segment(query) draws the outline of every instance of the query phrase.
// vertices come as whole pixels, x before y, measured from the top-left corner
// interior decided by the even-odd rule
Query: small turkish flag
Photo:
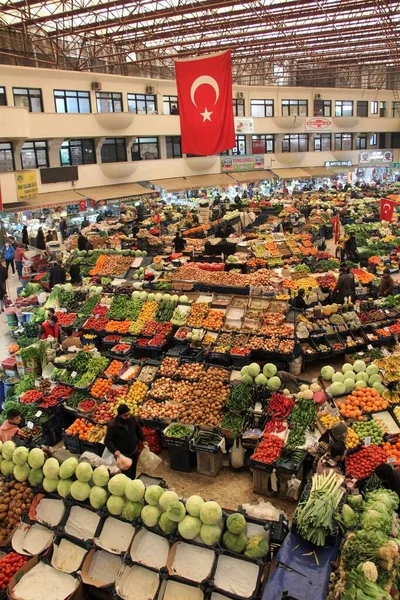
[[[202,155],[214,155],[235,147],[235,136],[232,97],[231,52],[228,51],[196,59],[181,60],[175,61],[175,66],[181,130],[181,139],[182,151],[187,154]]]
[[[381,199],[380,206],[380,220],[382,221],[386,221],[391,222],[392,220],[394,209],[396,205],[396,203],[392,200],[385,199]]]
[[[80,200],[79,203],[79,209],[81,212],[86,210],[86,200]]]
[[[335,217],[331,218],[331,222],[333,226],[334,238],[334,243],[337,244],[339,237],[339,217],[338,213]]]

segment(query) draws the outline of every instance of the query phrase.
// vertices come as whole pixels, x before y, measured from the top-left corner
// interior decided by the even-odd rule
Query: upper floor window
[[[335,103],[335,116],[338,117],[346,117],[353,116],[353,101],[348,101],[336,100]]]
[[[22,147],[21,152],[21,161],[22,169],[32,169],[49,166],[48,154],[47,141],[26,141]]]
[[[338,133],[336,134],[335,135],[335,145],[334,150],[352,150],[352,134],[350,133]]]
[[[233,102],[233,112],[234,116],[239,117],[244,117],[245,115],[245,100],[242,98],[234,98],[232,102]]]
[[[97,112],[102,113],[123,112],[122,93],[105,92],[96,92],[97,108]]]
[[[6,92],[5,87],[0,86],[0,106],[6,106],[7,104],[6,96]]]
[[[400,117],[400,103],[399,101],[397,101],[392,102],[392,117]]]
[[[159,150],[158,137],[139,137],[134,140],[132,147],[132,161],[145,160],[154,160],[160,158],[159,154]]]
[[[54,90],[55,108],[57,113],[90,113],[91,111],[90,93],[87,91],[55,90]]]
[[[128,102],[128,111],[133,112],[137,114],[157,114],[157,104],[155,95],[141,94],[127,94]]]
[[[377,146],[377,133],[374,133],[370,135],[370,139],[369,142],[370,146]]]
[[[236,145],[235,146],[232,150],[232,154],[235,155],[244,155],[247,153],[246,136],[241,134],[235,136],[236,141]]]
[[[368,101],[360,100],[362,101],[357,101],[357,116],[362,117],[368,117]]]
[[[96,164],[96,159],[95,148],[93,139],[73,139],[69,140],[65,140],[61,146],[60,152],[61,166],[71,166],[89,164]]]
[[[14,105],[18,107],[23,107],[28,108],[30,112],[43,112],[43,107],[41,89],[25,88],[13,88],[14,101]]]
[[[250,100],[251,116],[254,117],[274,117],[274,101],[265,99],[256,99],[254,100]]]
[[[0,172],[6,172],[15,170],[14,160],[12,146],[11,142],[0,143]]]
[[[308,100],[282,100],[282,116],[307,116],[308,112]]]
[[[308,152],[308,134],[286,134],[282,142],[282,152]]]
[[[317,117],[331,117],[332,113],[332,105],[331,100],[327,100],[315,99],[314,102],[314,116]]]
[[[376,101],[371,101],[370,104],[370,111],[371,115],[375,115],[378,114],[378,102]]]
[[[359,134],[356,139],[356,149],[359,150],[363,150],[367,148],[367,134]]]
[[[274,153],[274,134],[262,134],[260,135],[252,135],[252,154],[263,153]]]
[[[168,96],[163,96],[163,111],[164,115],[178,115],[179,113],[178,102],[178,97],[173,95],[166,95]]]
[[[103,143],[101,150],[101,159],[102,163],[121,162],[127,161],[126,145],[125,138],[106,138]]]
[[[182,158],[181,141],[181,136],[166,136],[166,146],[167,158]]]
[[[379,106],[379,113],[380,117],[386,117],[386,101],[380,101]]]
[[[331,134],[329,133],[317,133],[314,137],[314,151],[330,151],[331,149]]]

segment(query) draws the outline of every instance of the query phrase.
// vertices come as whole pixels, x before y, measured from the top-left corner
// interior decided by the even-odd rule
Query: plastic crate
[[[221,469],[223,465],[223,459],[222,452],[220,451],[213,453],[202,451],[196,451],[197,469],[197,473],[209,476],[214,477],[218,474]]]
[[[196,464],[196,454],[189,450],[185,450],[181,448],[172,447],[168,447],[168,452],[170,463],[170,468],[177,471],[184,472],[191,472],[195,468]]]
[[[82,453],[81,446],[81,441],[79,440],[79,436],[72,436],[65,433],[63,433],[62,438],[64,445],[67,450],[73,454],[80,454]]]
[[[80,442],[81,448],[81,453],[86,452],[90,452],[95,454],[101,457],[104,451],[105,447],[106,446],[102,443],[98,442],[91,442],[84,440]]]
[[[253,491],[262,495],[268,496],[270,497],[274,496],[278,493],[273,490],[271,480],[272,473],[264,470],[256,469],[252,469],[253,477]]]

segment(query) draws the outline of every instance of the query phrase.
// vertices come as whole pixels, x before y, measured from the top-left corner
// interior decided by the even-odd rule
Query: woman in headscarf
[[[341,442],[345,443],[348,433],[348,428],[346,424],[340,421],[334,424],[330,430],[328,430],[320,437],[314,458],[313,469],[316,469],[320,458],[328,452],[331,444],[335,442]]]

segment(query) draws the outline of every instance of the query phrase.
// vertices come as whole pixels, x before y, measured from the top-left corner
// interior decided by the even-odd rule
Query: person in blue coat
[[[9,269],[10,264],[14,275],[15,273],[15,267],[14,262],[15,250],[14,248],[8,240],[7,239],[2,249],[4,257],[6,262],[6,266],[7,274],[8,274]]]

